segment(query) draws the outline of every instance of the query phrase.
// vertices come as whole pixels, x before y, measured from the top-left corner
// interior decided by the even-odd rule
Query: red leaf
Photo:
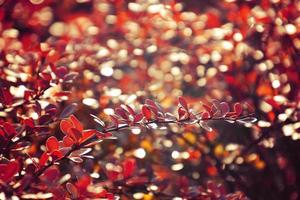
[[[132,176],[136,169],[136,163],[135,159],[129,159],[125,160],[122,164],[123,168],[123,174],[124,178],[128,178],[128,177]]]
[[[63,139],[63,145],[66,147],[71,147],[74,143],[74,142],[70,136],[65,136]]]
[[[83,127],[79,120],[73,115],[71,115],[70,118],[75,128],[79,130],[79,131],[83,131]]]
[[[66,119],[62,120],[60,123],[60,128],[61,130],[64,134],[68,134],[69,129],[73,127],[73,126],[72,122]]]
[[[83,130],[82,137],[80,140],[80,143],[82,143],[94,136],[98,131],[94,130],[85,130],[84,132]]]
[[[52,152],[58,149],[59,147],[59,143],[56,137],[52,136],[48,138],[46,142],[46,145],[48,152]]]
[[[205,104],[202,104],[202,105],[204,108],[210,115],[211,117],[213,115],[211,107]]]
[[[86,191],[88,186],[91,184],[91,178],[89,176],[85,175],[86,176],[83,176],[77,181],[75,185],[79,193],[82,193]]]
[[[67,190],[70,194],[72,198],[73,199],[77,199],[78,197],[78,191],[76,187],[72,184],[68,182],[66,185]]]
[[[201,115],[201,119],[206,120],[204,119],[209,119],[210,116],[208,112],[204,111]]]
[[[114,127],[118,127],[119,126],[119,122],[118,118],[112,115],[110,115],[110,117],[114,125]]]
[[[74,128],[70,128],[68,132],[68,135],[76,142],[80,141],[79,140],[82,136],[82,134],[78,129]]]
[[[178,99],[180,105],[187,111],[188,111],[188,105],[186,101],[183,97],[180,96]]]
[[[17,173],[19,172],[20,167],[18,162],[16,161],[10,161],[9,163],[5,165],[1,165],[0,169],[3,168],[3,170],[1,170],[0,175],[0,179],[4,181],[5,182],[9,180],[11,178]]]
[[[142,113],[140,113],[134,116],[134,123],[136,123],[140,122],[143,118],[144,117]]]
[[[235,103],[234,106],[234,110],[237,116],[240,116],[243,110],[242,111],[242,107],[240,103]]]
[[[51,155],[55,161],[56,160],[59,159],[63,157],[63,153],[61,151],[57,150],[55,151],[53,151]]]
[[[180,107],[179,106],[178,111],[179,120],[183,120],[187,118],[187,110],[182,107]]]
[[[128,105],[125,105],[127,110],[131,115],[135,115],[136,114],[132,107]]]
[[[49,154],[46,152],[44,152],[41,156],[39,162],[39,164],[41,167],[45,165],[49,158]]]
[[[148,121],[151,120],[151,111],[147,106],[143,105],[142,108],[142,112],[144,116]]]
[[[5,105],[11,105],[13,101],[13,97],[9,90],[10,89],[1,88],[0,91],[0,103],[4,104]]]
[[[115,111],[116,114],[122,118],[126,120],[128,120],[128,114],[126,110],[120,107],[121,108],[116,108]]]

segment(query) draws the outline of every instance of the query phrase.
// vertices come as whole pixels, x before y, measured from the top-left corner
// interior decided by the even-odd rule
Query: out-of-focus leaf
[[[61,119],[67,118],[68,117],[75,112],[76,108],[77,108],[77,104],[75,103],[71,103],[73,104],[69,104],[61,113],[59,117]]]
[[[78,191],[76,187],[71,183],[67,182],[69,183],[66,183],[66,188],[67,190],[70,194],[72,199],[77,199],[78,197]]]
[[[188,111],[188,105],[186,101],[183,97],[180,96],[178,99],[180,105],[187,111]]]
[[[242,111],[242,107],[241,104],[237,102],[237,103],[234,104],[234,111],[238,117],[239,116],[240,116],[243,110]]]

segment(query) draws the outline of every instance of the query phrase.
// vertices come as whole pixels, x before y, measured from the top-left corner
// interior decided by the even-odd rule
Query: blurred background
[[[95,182],[104,179],[100,168],[127,158],[135,158],[138,166],[153,182],[158,181],[160,190],[165,194],[179,196],[182,175],[191,188],[207,184],[207,182],[222,183],[228,194],[239,190],[251,199],[299,199],[300,185],[300,110],[300,94],[299,90],[300,72],[300,2],[295,0],[181,0],[138,0],[134,1],[118,0],[0,0],[0,70],[8,73],[5,69],[27,73],[26,67],[37,49],[50,48],[52,52],[50,60],[58,66],[64,66],[80,75],[73,84],[66,84],[49,92],[49,100],[53,91],[71,89],[70,95],[58,97],[61,109],[70,103],[78,103],[79,107],[75,114],[87,129],[99,127],[90,117],[91,113],[109,122],[108,114],[112,114],[116,106],[125,103],[137,108],[147,97],[161,103],[164,108],[170,112],[175,112],[178,96],[185,96],[191,108],[201,110],[201,102],[208,103],[213,99],[230,102],[240,102],[253,112],[258,120],[254,125],[230,124],[226,122],[216,122],[212,124],[213,132],[207,132],[194,126],[171,126],[166,130],[137,128],[116,133],[118,139],[106,141],[95,147],[93,151],[94,159],[86,159],[82,166],[65,164],[60,170],[67,171],[73,168],[76,174],[83,170],[93,173]],[[128,191],[132,194],[143,194],[141,199],[152,198],[145,186],[135,186]],[[56,136],[62,137],[62,133],[54,127]]]

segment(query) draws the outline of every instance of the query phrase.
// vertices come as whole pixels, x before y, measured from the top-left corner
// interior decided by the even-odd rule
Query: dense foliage
[[[300,42],[300,2],[292,0],[223,0],[195,1],[155,0],[73,0],[0,0],[0,199],[182,199],[298,199],[300,188],[300,155],[299,150],[300,128],[299,56]]]

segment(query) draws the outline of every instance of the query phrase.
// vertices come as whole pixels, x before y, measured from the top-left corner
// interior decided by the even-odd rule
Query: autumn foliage
[[[209,200],[284,199],[295,200],[299,198],[300,184],[300,155],[299,151],[300,127],[299,53],[300,45],[300,3],[292,0],[254,1],[225,0],[191,1],[159,0],[155,1],[145,0],[128,1],[122,0],[80,0],[76,1],[32,0],[21,1],[0,0],[0,199],[140,199]]]

